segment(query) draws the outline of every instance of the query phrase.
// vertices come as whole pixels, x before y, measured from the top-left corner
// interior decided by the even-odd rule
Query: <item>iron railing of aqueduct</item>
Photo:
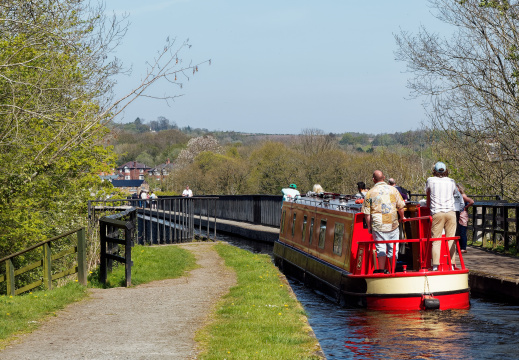
[[[215,212],[217,197],[207,197],[203,199],[178,197],[163,197],[155,199],[115,199],[88,201],[88,213],[90,224],[89,229],[96,229],[100,218],[109,214],[124,211],[134,207],[137,211],[137,244],[166,244],[192,241],[195,234],[195,225],[197,225],[200,236],[204,236],[202,228],[210,239],[210,230],[214,231],[212,238],[216,238],[216,221]]]
[[[255,224],[275,227],[279,227],[281,214],[282,196],[276,195],[219,195],[215,215],[219,219],[224,219],[250,223]],[[202,206],[195,205],[195,215],[200,215],[207,216],[206,209]],[[200,196],[199,199],[205,199],[205,196]]]

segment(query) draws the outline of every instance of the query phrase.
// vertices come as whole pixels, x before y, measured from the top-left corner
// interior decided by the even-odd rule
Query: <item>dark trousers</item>
[[[460,232],[460,240],[459,242],[461,251],[462,250],[466,250],[467,244],[467,226],[459,225],[458,223],[458,227]]]

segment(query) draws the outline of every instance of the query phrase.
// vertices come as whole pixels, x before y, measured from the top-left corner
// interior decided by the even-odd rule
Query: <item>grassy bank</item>
[[[311,329],[307,326],[305,313],[298,301],[293,297],[287,284],[267,255],[254,254],[228,245],[219,244],[214,247],[225,260],[226,265],[232,267],[236,272],[239,282],[218,305],[213,322],[197,334],[197,339],[205,350],[201,355],[200,359],[320,359],[315,353],[319,349],[317,340],[311,335]]]
[[[181,276],[186,272],[197,267],[194,255],[189,251],[177,246],[159,246],[155,247],[143,246],[135,246],[132,250],[132,260],[134,264],[131,271],[131,282],[133,286],[158,280],[177,278]],[[124,286],[125,282],[124,264],[120,264],[108,275],[106,285],[103,285],[98,282],[99,277],[98,273],[99,269],[88,278],[92,286],[99,287],[115,287]]]
[[[0,349],[4,348],[6,344],[18,334],[26,333],[36,329],[48,316],[55,316],[56,312],[73,302],[78,301],[88,296],[87,288],[74,281],[65,286],[49,291],[37,291],[15,296],[0,296]],[[151,247],[137,246],[132,249],[132,259],[134,263],[132,270],[132,286],[156,280],[180,277],[187,271],[196,267],[196,261],[194,255],[181,247],[173,246]],[[121,286],[124,282],[124,266],[119,266],[109,275],[106,287]],[[89,287],[102,287],[98,280],[98,270],[89,276]]]

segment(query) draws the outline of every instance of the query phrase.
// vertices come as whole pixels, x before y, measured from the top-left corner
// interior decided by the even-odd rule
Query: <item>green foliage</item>
[[[339,140],[339,144],[344,145],[366,145],[370,143],[369,139],[370,135],[366,134],[348,133],[344,133],[340,141]]]
[[[106,65],[96,62],[104,55],[97,53],[86,59],[84,55],[94,48],[92,27],[99,21],[97,14],[88,13],[78,2],[62,1],[61,6],[52,0],[33,2],[10,0],[0,4],[0,32],[5,35],[0,41],[0,76],[3,80],[0,84],[0,161],[3,170],[0,174],[0,257],[24,248],[33,243],[84,224],[85,220],[86,201],[96,194],[101,185],[97,173],[108,169],[115,158],[110,147],[101,146],[102,140],[109,130],[102,125],[103,116],[97,99],[105,93],[102,84],[111,71]]]

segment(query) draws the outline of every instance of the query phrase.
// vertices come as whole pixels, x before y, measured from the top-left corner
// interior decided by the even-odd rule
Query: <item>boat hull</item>
[[[470,308],[468,278],[468,270],[456,270],[447,272],[417,271],[386,274],[354,275],[344,270],[294,247],[277,241],[274,246],[274,256],[275,262],[286,275],[292,276],[304,282],[308,286],[319,290],[344,305],[351,305],[364,307],[375,310],[427,310],[432,302],[441,310],[456,309],[465,309]]]

